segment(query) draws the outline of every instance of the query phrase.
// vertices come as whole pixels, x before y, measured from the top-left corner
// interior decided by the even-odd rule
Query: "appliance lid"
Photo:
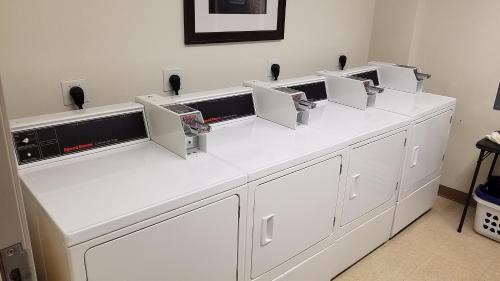
[[[24,186],[58,227],[66,239],[68,247],[127,226],[245,184],[247,180],[245,173],[207,154],[198,156],[186,161],[153,142],[138,144],[22,170],[20,174]]]
[[[332,153],[347,147],[346,140],[340,136],[329,134],[308,126],[301,126],[295,130],[286,127],[261,118],[252,118],[238,122],[214,126],[212,132],[207,137],[207,152],[225,160],[231,163],[247,172],[249,181],[253,181],[327,154]]]
[[[455,105],[456,103],[456,99],[450,97],[426,93],[416,94],[407,93],[388,89],[386,89],[384,93],[378,96],[375,105],[376,108],[392,112],[414,118],[420,118],[424,116]]]

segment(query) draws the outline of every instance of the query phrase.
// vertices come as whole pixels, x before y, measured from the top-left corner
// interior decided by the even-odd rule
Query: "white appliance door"
[[[85,258],[88,280],[93,281],[160,280],[193,281],[206,280],[229,281],[237,280],[238,219],[238,212],[239,200],[237,196],[233,196],[141,230],[92,248],[86,252]]]
[[[347,188],[344,197],[344,202],[341,221],[341,226],[353,221],[390,200],[395,194],[402,162],[403,162],[404,144],[406,135],[405,131],[393,135],[359,147],[353,148],[350,154],[350,160],[347,178]]]
[[[284,262],[329,236],[333,231],[334,218],[339,184],[341,157],[339,156],[313,165],[258,186],[255,193],[252,264],[251,274],[253,278],[259,276]]]
[[[447,144],[453,111],[450,110],[438,115],[422,121],[415,124],[412,130],[411,136],[409,140],[408,153],[406,160],[399,199],[402,199],[411,194],[434,178],[440,175],[443,159]]]

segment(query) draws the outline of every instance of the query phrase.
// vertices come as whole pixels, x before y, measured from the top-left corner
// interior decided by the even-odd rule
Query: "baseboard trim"
[[[455,189],[442,185],[440,185],[438,193],[438,195],[444,198],[463,204],[465,204],[467,197],[468,194],[464,192]],[[470,205],[475,207],[476,203],[473,199],[472,199]]]

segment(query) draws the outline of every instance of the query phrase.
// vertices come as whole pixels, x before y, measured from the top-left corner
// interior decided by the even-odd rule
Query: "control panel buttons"
[[[25,147],[33,145],[36,145],[37,139],[36,132],[34,131],[28,131],[24,132],[16,133],[13,134],[14,140],[18,148],[19,147]]]
[[[101,147],[109,146],[130,141],[139,140],[148,138],[144,117],[142,110],[123,114],[113,115],[95,119],[81,120],[74,122],[51,126],[47,126],[21,131],[12,132],[15,147],[19,165],[23,165],[57,157],[61,157],[71,153],[76,153]]]
[[[39,145],[36,130],[28,130],[30,131],[18,132],[13,133],[13,137],[15,142],[18,158],[19,163],[27,163],[39,160],[40,156]]]
[[[40,152],[38,146],[26,146],[28,147],[18,148],[18,154],[20,162],[21,163],[26,163],[36,161],[40,159]]]

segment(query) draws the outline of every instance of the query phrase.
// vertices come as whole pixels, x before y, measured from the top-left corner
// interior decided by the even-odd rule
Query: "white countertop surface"
[[[410,118],[386,111],[374,108],[369,108],[366,110],[362,110],[331,102],[320,102],[316,108],[310,111],[310,115],[309,126],[320,130],[352,144],[362,141],[375,136],[389,132],[405,126],[411,122]]]
[[[323,133],[308,126],[300,126],[295,130],[283,126],[257,117],[252,117],[245,120],[241,120],[221,125],[214,126],[212,132],[209,133],[207,143],[207,152],[231,163],[247,172],[249,181],[255,180],[327,154],[345,148],[347,144],[338,139]]]
[[[21,179],[27,188],[64,235],[68,246],[74,245],[138,222],[164,213],[211,196],[246,184],[247,178],[244,172],[208,154],[201,154],[188,160],[184,160],[158,145],[150,141],[145,143],[138,144],[22,170]]]
[[[414,94],[397,91],[389,89],[385,89],[383,93],[377,95],[375,106],[377,108],[389,111],[411,117],[415,119],[418,119],[427,115],[455,105],[457,99],[449,97],[426,93]]]
[[[364,140],[405,126],[411,122],[409,118],[382,110],[372,109],[364,111],[330,102],[324,102],[311,111],[309,125],[301,125],[295,130],[280,125],[257,117],[214,127],[213,131],[208,136],[208,152],[239,167],[248,173],[249,181],[253,181],[310,160],[345,148],[353,144]]]

